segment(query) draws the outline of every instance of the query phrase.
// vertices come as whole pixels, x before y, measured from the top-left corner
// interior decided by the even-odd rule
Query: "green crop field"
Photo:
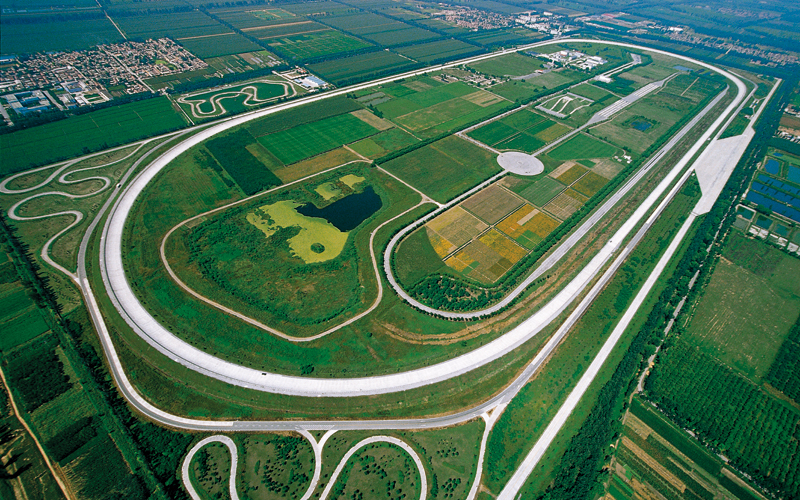
[[[547,142],[531,135],[527,132],[523,132],[496,144],[495,147],[501,150],[507,150],[520,151],[528,153],[532,153],[538,150],[546,144]]]
[[[232,32],[228,28],[204,13],[199,11],[191,11],[187,12],[174,12],[164,13],[157,16],[150,15],[118,16],[116,20],[121,29],[131,38],[158,38],[167,36],[179,40],[192,37],[212,35]]]
[[[500,169],[493,155],[487,151],[464,140],[454,137],[449,137],[388,162],[383,167],[401,178],[437,201],[444,202],[451,199],[462,192],[494,174],[499,173]]]
[[[345,85],[353,81],[361,81],[390,73],[400,72],[415,65],[412,61],[391,52],[383,51],[377,51],[343,58],[309,65],[309,69],[313,72],[319,74],[324,78],[338,85]]]
[[[371,158],[378,158],[390,152],[398,150],[412,145],[419,141],[401,128],[392,128],[378,134],[354,143],[350,147],[358,153]]]
[[[20,24],[4,22],[0,31],[0,54],[30,54],[36,52],[82,50],[88,49],[98,44],[123,42],[123,38],[106,17],[99,15],[96,19],[65,19],[58,17],[43,16]]]
[[[546,204],[558,194],[564,190],[565,186],[556,180],[549,177],[543,177],[518,193],[527,200],[540,208]]]
[[[291,129],[260,137],[259,142],[286,165],[294,163],[301,160],[378,133],[378,130],[361,120],[349,114],[345,114],[298,126]]]
[[[158,97],[104,109],[0,136],[0,175],[7,175],[30,167],[80,155],[82,153],[129,142],[178,129],[186,125],[180,114],[174,110],[168,98]]]
[[[272,38],[268,42],[271,48],[279,54],[296,60],[300,60],[341,53],[360,49],[371,46],[367,43],[334,30],[328,30],[318,33],[300,34],[291,36]],[[323,73],[323,71],[315,67],[312,71]]]
[[[690,342],[752,380],[759,381],[765,376],[786,336],[800,313],[800,286],[794,277],[800,275],[800,261],[758,241],[749,239],[737,232],[733,232],[723,254],[726,259],[719,262],[689,325],[685,337]]]
[[[515,77],[525,76],[544,68],[544,61],[540,59],[518,53],[514,53],[493,58],[469,65],[479,72],[498,77],[510,76]]]
[[[236,33],[225,33],[216,36],[212,36],[193,38],[187,38],[179,39],[178,42],[198,57],[203,59],[261,50],[260,46]]]
[[[435,61],[444,61],[462,58],[481,52],[481,50],[472,45],[466,43],[459,40],[452,39],[444,40],[412,45],[396,49],[397,52],[413,59],[427,63],[431,63]]]
[[[470,137],[491,146],[510,136],[518,133],[518,131],[502,122],[502,120],[498,120],[483,126],[468,133]]]
[[[552,158],[558,160],[572,160],[583,159],[606,158],[611,156],[617,153],[617,148],[585,134],[581,133],[566,141],[547,153]]]
[[[315,33],[340,33],[322,24],[307,20],[290,20],[289,22],[273,23],[266,23],[262,26],[250,28],[243,30],[249,36],[255,37],[260,40],[270,40],[280,38],[289,38],[300,35],[311,35]]]
[[[0,314],[0,326],[3,332],[0,336],[0,352],[9,350],[49,330],[49,326],[45,322],[34,303],[21,287],[14,287],[7,290],[0,290],[0,301],[3,305],[3,310]],[[12,277],[16,278],[16,272],[11,262],[6,261],[2,266],[12,273]]]

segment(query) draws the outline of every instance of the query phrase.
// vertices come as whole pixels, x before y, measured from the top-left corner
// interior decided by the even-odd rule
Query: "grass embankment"
[[[176,111],[167,97],[158,97],[91,112],[50,123],[0,136],[0,177],[38,165],[42,165],[99,150],[176,130],[185,127],[187,122]]]
[[[493,464],[486,472],[484,484],[494,493],[498,493],[518,464],[555,414],[573,386],[583,373],[653,267],[686,216],[699,197],[697,183],[692,179],[676,197],[633,252],[625,264],[575,326],[558,348],[556,352],[530,383],[526,385],[501,416],[491,434],[487,447],[487,463]],[[631,339],[632,335],[645,319],[640,314],[625,334],[619,346],[585,398],[589,400],[596,398],[600,383],[619,361]],[[658,287],[666,285],[663,280]]]

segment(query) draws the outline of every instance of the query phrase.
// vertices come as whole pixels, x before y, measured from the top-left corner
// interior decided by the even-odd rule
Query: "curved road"
[[[345,379],[319,379],[287,376],[245,368],[216,358],[196,349],[177,338],[152,318],[133,295],[122,270],[121,253],[121,239],[122,227],[135,199],[157,172],[183,151],[217,133],[268,112],[261,111],[232,119],[203,131],[164,153],[143,170],[118,199],[105,227],[101,241],[101,272],[111,298],[124,318],[149,342],[174,360],[203,373],[243,387],[292,395],[338,397],[390,393],[423,386],[454,377],[479,367],[507,353],[532,337],[572,303],[618,249],[623,241],[689,160],[705,142],[710,131],[705,134],[655,191],[649,196],[599,253],[562,292],[519,326],[491,343],[464,355],[436,365],[403,373],[383,376]],[[145,403],[136,393],[124,374],[87,279],[85,270],[86,252],[90,235],[101,219],[99,215],[92,223],[80,247],[78,280],[110,360],[112,369],[123,391],[144,412],[159,420],[164,419],[173,425],[198,429],[212,429],[214,424],[169,415]],[[480,415],[489,404],[502,402],[505,392],[485,404],[450,417],[417,421],[388,421],[377,424],[375,428],[395,428],[430,423],[436,426]],[[220,424],[222,428],[309,428],[325,424],[321,422],[277,424],[272,427],[265,423],[230,422]],[[738,86],[739,94],[723,115],[728,115],[742,100],[745,86],[732,75],[722,72]],[[549,345],[540,354],[546,357],[556,345]],[[301,104],[295,102],[279,107],[283,109]],[[109,198],[100,214],[113,202]],[[313,96],[308,100],[316,100],[327,96]],[[126,181],[132,170],[121,181]],[[352,88],[337,92],[350,92]]]
[[[107,293],[122,316],[135,331],[152,346],[178,363],[202,373],[238,386],[269,392],[296,396],[325,397],[346,397],[392,393],[429,385],[467,373],[503,356],[533,337],[567,308],[583,291],[586,286],[609,261],[633,229],[644,217],[668,187],[663,183],[654,190],[600,251],[563,290],[520,325],[497,339],[471,352],[435,365],[395,374],[371,377],[330,379],[289,376],[245,367],[220,359],[190,345],[174,335],[151,315],[138,300],[125,277],[122,260],[122,233],[127,217],[137,198],[159,171],[187,149],[229,128],[246,122],[264,114],[295,106],[308,101],[301,100],[250,115],[239,117],[202,131],[169,150],[144,169],[124,191],[113,208],[104,228],[100,251],[100,269]],[[682,56],[676,56],[716,71],[730,79],[738,87],[738,95],[722,114],[727,117],[739,104],[745,96],[745,85],[734,75]],[[697,142],[688,155],[672,170],[671,179],[677,178],[678,170],[685,167],[692,155],[705,145],[710,129]],[[355,88],[344,88],[327,95],[310,97],[309,101],[353,91]],[[504,301],[492,307],[499,308],[508,304]],[[356,87],[364,88],[375,83]],[[512,295],[505,300],[514,300]]]

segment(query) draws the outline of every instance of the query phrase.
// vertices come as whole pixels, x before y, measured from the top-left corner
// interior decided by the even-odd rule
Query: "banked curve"
[[[435,365],[394,374],[371,377],[327,379],[290,376],[248,368],[213,356],[192,346],[179,338],[158,322],[141,304],[128,283],[122,261],[122,235],[124,225],[136,199],[157,174],[181,153],[223,131],[256,118],[292,107],[413,75],[442,69],[437,67],[345,88],[230,119],[203,131],[168,150],[144,169],[124,191],[113,207],[104,227],[100,248],[100,269],[105,288],[114,306],[129,325],[152,346],[175,361],[191,369],[238,386],[269,392],[297,396],[322,397],[345,397],[393,393],[425,386],[453,378],[478,368],[505,355],[534,336],[569,306],[617,250],[625,237],[644,216],[660,193],[652,193],[599,252],[561,292],[521,324],[495,340],[473,351]],[[719,118],[729,115],[744,98],[745,85],[735,76],[718,68],[687,57],[629,44],[596,40],[573,39],[569,41],[605,43],[669,55],[714,70],[729,79],[737,86],[738,94]],[[559,40],[540,43],[513,50],[564,42]],[[699,148],[706,140],[706,133],[694,146]],[[460,60],[451,65],[466,63]]]

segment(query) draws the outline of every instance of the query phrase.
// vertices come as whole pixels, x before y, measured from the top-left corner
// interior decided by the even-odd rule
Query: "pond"
[[[773,159],[768,159],[765,164],[765,169],[769,174],[776,175],[780,175],[780,163]]]
[[[382,201],[371,186],[367,186],[362,192],[349,195],[321,209],[317,208],[312,202],[297,208],[297,212],[308,217],[315,217],[325,219],[342,232],[350,231],[359,225],[382,207]]]
[[[635,121],[631,123],[632,127],[639,131],[645,131],[651,127],[652,125],[651,123],[644,121]]]

